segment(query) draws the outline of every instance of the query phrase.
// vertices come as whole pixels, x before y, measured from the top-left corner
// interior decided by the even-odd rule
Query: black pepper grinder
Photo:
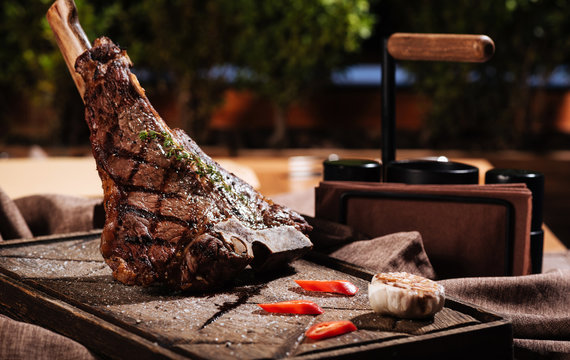
[[[493,169],[486,172],[485,179],[485,184],[510,183],[525,183],[527,187],[532,193],[532,204],[531,227],[530,239],[531,253],[532,273],[541,273],[542,269],[544,234],[542,229],[543,217],[544,178],[543,174],[535,171],[512,169]]]

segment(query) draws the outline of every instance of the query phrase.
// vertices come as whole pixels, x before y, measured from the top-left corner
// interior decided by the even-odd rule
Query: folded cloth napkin
[[[12,199],[0,189],[0,240],[19,238],[31,238],[33,235],[21,213]]]
[[[0,359],[23,360],[33,359],[40,360],[46,359],[63,360],[90,360],[96,358],[84,346],[63,336],[35,325],[25,323],[13,320],[0,314],[0,350]]]
[[[314,245],[315,249],[333,258],[347,262],[375,272],[404,271],[429,278],[434,280],[436,275],[423,246],[421,235],[415,231],[395,233],[372,239],[368,239],[348,226],[321,219],[312,218],[307,216],[305,218],[313,227],[313,232],[309,235]]]
[[[543,274],[511,277],[495,277],[452,279],[439,281],[445,288],[446,293],[460,299],[501,314],[512,321],[514,338],[515,354],[516,359],[535,358],[570,358],[570,270],[558,270]]]
[[[0,189],[0,240],[23,238],[30,238],[36,236],[86,231],[102,227],[104,222],[104,212],[101,199],[90,199],[72,196],[51,194],[41,195],[33,195],[12,200]]]

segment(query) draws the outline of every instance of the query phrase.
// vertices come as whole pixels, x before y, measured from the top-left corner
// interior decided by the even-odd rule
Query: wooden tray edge
[[[3,294],[12,294],[23,300],[27,297],[31,299],[33,312],[27,314],[22,320],[34,323],[82,342],[89,348],[93,349],[106,342],[94,337],[87,340],[83,338],[77,339],[77,328],[69,329],[54,326],[60,321],[46,320],[41,316],[45,311],[41,309],[42,301],[47,301],[57,317],[74,316],[80,325],[97,332],[102,323],[106,334],[122,348],[129,348],[129,357],[134,354],[145,353],[136,356],[141,359],[151,354],[149,358],[186,358],[142,336],[138,335],[91,312],[82,309],[51,294],[47,294],[40,288],[0,271],[0,286]],[[462,338],[476,332],[495,334],[487,339],[504,353],[512,355],[512,324],[498,314],[452,297],[447,297],[445,306],[449,308],[474,317],[483,323],[406,338],[345,347],[338,349],[327,349],[320,352],[305,354],[295,357],[301,359],[355,357],[355,351],[361,352],[365,356],[376,356],[380,354],[387,356],[395,350],[399,356],[403,355],[409,345],[413,343],[425,345],[428,341],[433,342],[446,341],[451,338]],[[305,256],[305,260],[367,280],[371,279],[374,273],[366,269],[330,257],[325,254],[313,252]],[[35,243],[46,243],[89,238],[100,234],[101,230],[37,237],[29,239],[8,240],[0,243],[0,247],[13,247],[31,245]],[[3,309],[11,309],[10,305],[0,299]],[[112,354],[116,352],[116,345],[110,348]],[[503,344],[496,339],[504,339],[508,344]],[[21,315],[20,310],[11,315]],[[421,354],[413,353],[416,357]]]
[[[186,357],[179,355],[155,342],[150,341],[105,320],[95,315],[45,293],[35,287],[28,285],[5,274],[0,273],[0,292],[4,295],[0,298],[1,312],[14,319],[35,324],[48,329],[79,342],[92,351],[105,356],[120,359],[128,358],[145,359],[187,359]],[[61,319],[72,317],[74,321],[61,321]],[[79,338],[78,333],[90,334],[88,336]],[[2,299],[9,298],[9,303]]]

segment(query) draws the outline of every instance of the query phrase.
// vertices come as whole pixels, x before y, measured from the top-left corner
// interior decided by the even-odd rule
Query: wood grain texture
[[[46,15],[47,20],[54,34],[57,43],[64,58],[65,62],[79,92],[82,98],[85,91],[85,85],[83,80],[79,74],[75,72],[75,61],[80,54],[91,47],[89,40],[79,23],[76,6],[73,0],[56,0],[49,9]]]
[[[388,40],[388,51],[395,59],[402,60],[448,61],[465,62],[485,62],[491,58],[495,50],[494,42],[486,35],[441,34],[440,34],[393,33]]]
[[[467,348],[473,349],[477,346],[477,355],[508,353],[512,338],[510,323],[499,316],[450,299],[443,310],[432,319],[418,321],[398,319],[373,313],[368,305],[367,286],[371,275],[364,270],[344,272],[344,264],[331,261],[326,265],[299,259],[283,272],[259,275],[250,270],[238,277],[231,288],[204,294],[173,293],[159,287],[126,286],[114,281],[98,250],[99,234],[88,234],[57,240],[44,238],[40,241],[0,244],[0,310],[21,320],[35,323],[75,339],[97,353],[110,358],[207,358],[224,359],[247,358],[350,358],[382,355],[388,359],[399,355],[442,354],[450,356],[460,354]],[[257,303],[306,298],[318,303],[326,312],[319,316],[271,314],[259,309]],[[294,284],[294,279],[348,279],[359,287],[360,291],[354,297],[305,291]],[[351,320],[358,326],[359,331],[320,341],[312,341],[304,337],[305,330],[318,321]]]

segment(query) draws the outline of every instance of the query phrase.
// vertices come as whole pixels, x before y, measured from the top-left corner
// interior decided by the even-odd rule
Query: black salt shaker
[[[544,174],[534,171],[514,169],[493,169],[486,172],[485,179],[485,184],[510,183],[525,183],[527,187],[532,193],[532,205],[531,228],[530,239],[531,251],[532,273],[541,273],[542,269],[544,234],[542,229],[543,217],[544,181]]]
[[[382,166],[378,161],[362,159],[340,159],[338,160],[328,160],[324,161],[324,180],[329,181],[354,181],[377,182],[381,182]]]

